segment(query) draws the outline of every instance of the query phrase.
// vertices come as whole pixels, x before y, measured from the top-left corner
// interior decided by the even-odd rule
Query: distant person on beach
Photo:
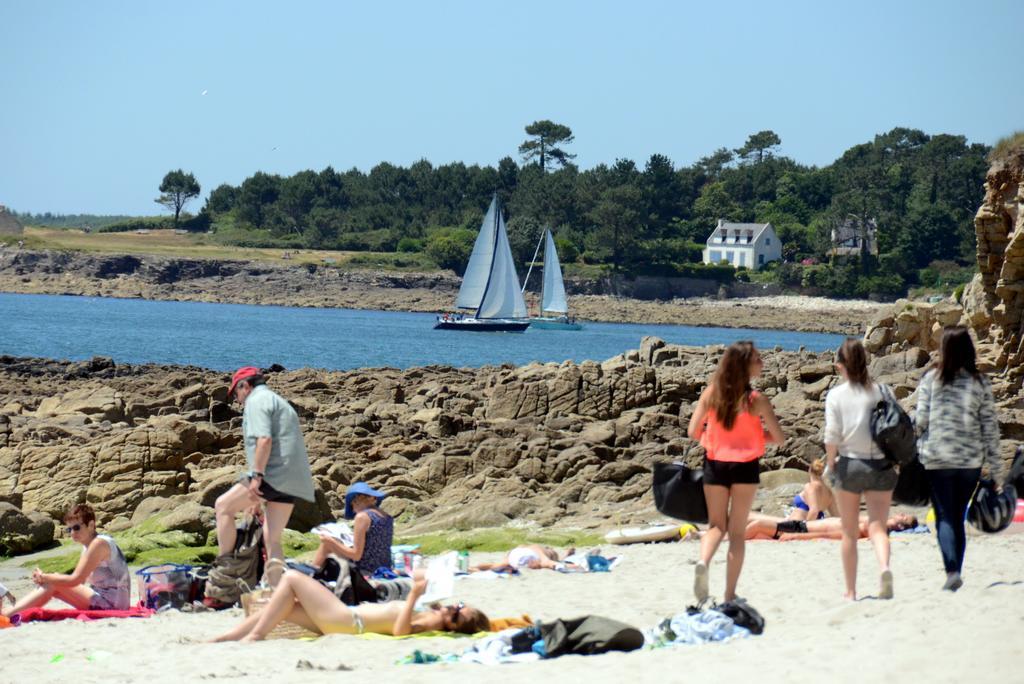
[[[216,500],[215,507],[219,555],[231,553],[236,539],[235,517],[237,513],[254,506],[265,505],[264,538],[269,560],[276,558],[283,562],[270,567],[283,566],[284,555],[281,540],[284,529],[291,515],[296,500],[314,501],[314,489],[309,462],[297,414],[290,404],[267,387],[261,371],[254,367],[242,367],[234,375],[227,395],[243,406],[242,431],[248,470],[240,476],[238,482]],[[272,586],[279,577],[269,576]]]
[[[519,545],[509,551],[503,560],[495,563],[482,563],[470,567],[470,572],[491,570],[508,572],[524,568],[535,569],[559,569],[560,563],[557,551],[550,546],[535,544]],[[576,549],[570,549],[566,556],[574,554]]]
[[[829,518],[818,520],[796,520],[767,516],[752,516],[746,527],[745,538],[749,540],[768,539],[785,541],[811,539],[831,539],[840,540],[843,536],[843,522],[838,518]],[[886,532],[898,532],[915,528],[919,525],[917,518],[907,514],[896,514],[886,521]],[[868,516],[860,515],[858,522],[858,538],[869,538]]]
[[[792,502],[792,510],[788,516],[789,520],[818,520],[829,515],[838,517],[838,510],[833,493],[823,479],[825,464],[825,459],[821,458],[813,462],[808,470],[809,482],[805,484],[801,492],[795,495]]]
[[[762,374],[763,360],[751,341],[739,341],[726,348],[708,387],[701,394],[688,426],[688,437],[700,441],[706,451],[703,478],[703,488],[707,504],[709,529],[701,538],[700,558],[695,568],[694,595],[700,602],[708,597],[708,566],[723,538],[728,534],[729,541],[725,601],[734,600],[745,553],[744,534],[748,516],[759,481],[759,459],[764,453],[766,443],[783,444],[784,436],[769,399],[751,388],[751,380]]]
[[[880,569],[880,583],[879,598],[888,599],[893,598],[893,577],[890,568],[890,545],[886,527],[892,496],[897,480],[897,472],[892,461],[886,458],[872,438],[869,424],[871,411],[882,398],[881,388],[869,377],[867,353],[859,339],[847,338],[837,351],[835,364],[843,382],[829,391],[826,397],[824,438],[829,470],[835,474],[836,494],[843,532],[840,549],[845,581],[845,599],[856,600],[857,546],[861,498],[865,501],[868,517],[868,532]]]
[[[313,561],[315,567],[322,569],[329,555],[334,554],[353,562],[363,575],[373,575],[379,567],[392,568],[391,546],[393,539],[394,520],[378,507],[387,494],[374,489],[364,482],[356,482],[348,488],[345,498],[345,518],[353,520],[352,535],[352,545],[346,544],[336,537],[326,534],[320,534],[320,543]]]
[[[274,627],[286,620],[319,634],[357,634],[372,633],[400,636],[431,631],[443,631],[470,634],[489,630],[490,621],[482,611],[462,603],[437,607],[415,613],[415,605],[426,589],[426,579],[416,580],[408,597],[403,601],[392,601],[384,603],[365,603],[358,606],[348,606],[337,599],[329,589],[313,578],[296,571],[287,571],[275,589],[269,603],[262,611],[248,617],[232,630],[218,637],[213,641],[256,641],[264,639]]]
[[[32,580],[39,588],[26,595],[3,613],[6,618],[26,609],[45,606],[51,599],[56,598],[79,610],[127,610],[130,606],[130,577],[125,556],[111,537],[97,533],[95,514],[92,508],[86,504],[77,504],[70,508],[64,518],[65,530],[71,539],[85,547],[72,574],[46,573],[37,568],[32,572]]]
[[[915,427],[922,436],[919,442],[919,458],[925,469],[935,513],[938,543],[947,577],[942,589],[956,592],[962,585],[961,573],[966,547],[965,514],[980,477],[982,464],[987,465],[990,477],[998,484],[1002,482],[1002,464],[999,454],[999,428],[991,386],[986,377],[977,369],[975,347],[965,327],[949,327],[943,332],[938,363],[924,375],[919,385]]]

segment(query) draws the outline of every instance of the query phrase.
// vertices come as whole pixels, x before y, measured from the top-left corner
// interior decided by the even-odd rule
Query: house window
[[[726,254],[726,259],[730,264],[734,262],[734,252],[732,251],[727,251]]]
[[[717,250],[711,250],[709,254],[709,259],[710,263],[717,263],[721,261],[721,251]]]
[[[765,261],[765,256],[763,253],[758,255],[758,264],[760,265],[764,265]]]
[[[771,244],[771,240],[770,238],[766,238],[765,242],[766,246]]]
[[[739,261],[738,265],[741,266],[745,266],[746,257],[746,253],[745,251],[741,251],[740,253],[739,251]]]

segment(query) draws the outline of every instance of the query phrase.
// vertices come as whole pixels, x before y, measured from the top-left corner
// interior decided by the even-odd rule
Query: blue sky
[[[486,165],[515,154],[529,122],[546,118],[572,127],[581,168],[629,157],[641,166],[652,153],[666,154],[679,167],[722,147],[739,147],[750,133],[771,128],[782,137],[781,153],[807,164],[827,165],[847,148],[897,126],[964,135],[972,142],[989,143],[1024,127],[1024,89],[1019,86],[1024,3],[1017,0],[808,2],[628,2],[574,1],[294,2],[37,2],[17,0],[0,4],[0,203],[23,212],[157,214],[156,189],[166,171],[180,167],[195,174],[205,193],[223,182],[237,184],[257,170],[286,175],[307,168],[368,169],[383,160],[405,166],[423,157],[436,164],[458,161]]]

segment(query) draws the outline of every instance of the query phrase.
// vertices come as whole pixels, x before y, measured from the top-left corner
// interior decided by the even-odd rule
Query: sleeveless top
[[[727,430],[717,418],[714,411],[709,408],[705,430],[699,442],[705,449],[709,460],[724,462],[748,462],[755,461],[764,454],[765,448],[764,428],[760,416],[745,410],[738,413],[731,429]],[[751,406],[759,393],[750,392],[748,402]]]
[[[130,575],[126,560],[124,555],[114,540],[110,536],[101,534],[97,536],[109,545],[109,558],[100,563],[93,571],[89,578],[89,583],[95,594],[93,603],[99,605],[101,609],[116,610],[127,610],[130,606]]]
[[[360,572],[366,575],[372,574],[380,567],[392,568],[392,562],[391,548],[393,537],[393,518],[375,509],[366,509],[365,513],[369,515],[371,523],[366,532],[362,556],[356,564]]]

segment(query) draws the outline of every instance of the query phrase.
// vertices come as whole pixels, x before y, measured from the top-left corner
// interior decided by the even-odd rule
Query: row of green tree
[[[785,267],[775,267],[779,281],[813,287],[832,294],[900,294],[920,279],[920,270],[937,261],[970,265],[974,255],[973,215],[981,200],[989,148],[956,135],[931,135],[900,127],[851,148],[830,165],[820,168],[801,164],[776,152],[783,141],[772,130],[755,133],[738,149],[722,148],[688,166],[677,166],[666,155],[654,154],[641,166],[626,158],[581,171],[566,148],[574,141],[569,127],[542,120],[528,127],[519,162],[508,156],[492,167],[454,163],[436,166],[423,159],[406,168],[383,162],[368,171],[308,170],[286,177],[257,172],[237,186],[225,184],[212,190],[204,208],[215,229],[226,228],[238,242],[381,251],[425,251],[442,266],[460,270],[468,257],[478,224],[493,193],[497,192],[507,211],[510,239],[518,260],[529,260],[543,225],[553,226],[563,261],[601,264],[626,273],[680,273],[683,265],[700,261],[702,246],[719,219],[741,222],[771,222],[782,240]],[[856,264],[817,265],[830,260],[832,228],[853,216],[877,221],[879,257],[867,255]]]
[[[453,163],[436,166],[424,159],[405,167],[383,162],[368,171],[305,170],[287,177],[258,171],[238,185],[223,184],[213,189],[198,216],[184,218],[182,228],[217,231],[219,241],[247,245],[422,253],[441,266],[461,272],[468,258],[480,221],[494,192],[505,206],[513,251],[521,263],[530,259],[543,226],[553,227],[563,264],[590,264],[629,274],[700,275],[722,278],[721,268],[701,270],[701,249],[718,220],[772,223],[783,244],[784,261],[753,277],[839,296],[897,295],[940,272],[962,279],[974,263],[973,215],[982,198],[989,148],[956,135],[929,135],[915,129],[897,128],[854,146],[827,167],[806,166],[778,153],[782,141],[774,131],[755,132],[738,149],[721,148],[691,164],[680,166],[664,155],[654,154],[641,165],[624,158],[583,171],[573,163],[571,128],[546,120],[529,125],[517,160],[506,156],[493,167]],[[832,259],[831,230],[848,220],[876,222],[879,255]],[[179,169],[165,175],[156,201],[173,212],[175,227],[185,205],[201,191],[194,176]],[[106,229],[131,229],[135,224],[124,222]]]

